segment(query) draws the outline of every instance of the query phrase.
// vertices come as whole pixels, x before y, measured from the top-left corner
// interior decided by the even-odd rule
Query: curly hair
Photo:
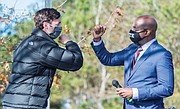
[[[36,28],[43,29],[43,22],[47,22],[50,23],[54,20],[60,18],[60,16],[61,16],[59,12],[53,8],[46,8],[42,9],[36,12],[34,18],[34,20]]]

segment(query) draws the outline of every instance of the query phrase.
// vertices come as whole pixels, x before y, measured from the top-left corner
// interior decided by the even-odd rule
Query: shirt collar
[[[146,43],[142,46],[143,51],[146,51],[149,46],[154,42],[157,40],[155,38]]]

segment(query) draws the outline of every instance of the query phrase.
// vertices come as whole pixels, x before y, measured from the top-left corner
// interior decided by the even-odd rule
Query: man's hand
[[[100,41],[101,37],[105,32],[106,30],[106,26],[101,25],[96,25],[93,29],[93,33],[95,43],[96,42]]]
[[[66,44],[69,40],[70,42],[70,38],[67,36],[63,34],[59,37],[59,38],[58,42],[62,44]]]
[[[118,95],[119,95],[124,98],[132,98],[133,96],[133,92],[132,88],[117,88],[116,90]]]

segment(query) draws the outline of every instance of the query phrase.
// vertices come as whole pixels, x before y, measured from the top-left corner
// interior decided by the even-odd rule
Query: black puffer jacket
[[[43,108],[47,106],[47,100],[49,96],[50,92],[50,88],[52,84],[54,74],[55,74],[56,69],[58,69],[68,71],[75,71],[81,68],[83,63],[83,59],[82,54],[80,49],[76,43],[71,41],[67,42],[66,47],[66,49],[59,47],[46,33],[39,29],[35,29],[32,33],[32,35],[28,37],[20,43],[19,47],[15,50],[13,57],[12,70],[12,72],[9,78],[9,84],[7,87],[3,100],[3,106],[8,106],[18,108],[39,109]]]

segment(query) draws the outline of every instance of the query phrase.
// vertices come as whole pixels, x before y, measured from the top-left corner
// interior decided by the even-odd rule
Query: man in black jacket
[[[60,34],[62,29],[61,25],[60,14],[58,11],[52,8],[45,8],[36,12],[34,19],[35,24],[36,28],[33,30],[31,35],[22,41],[16,50],[14,51],[12,67],[12,72],[9,78],[9,85],[7,86],[5,94],[3,100],[3,109],[45,109],[47,106],[47,100],[50,94],[50,90],[53,80],[56,69],[67,71],[74,71],[78,70],[82,67],[83,63],[83,57],[80,49],[76,43],[72,41],[65,35],[61,35],[59,38],[59,42],[66,45],[66,49],[59,47],[57,43],[53,39],[57,38]]]

